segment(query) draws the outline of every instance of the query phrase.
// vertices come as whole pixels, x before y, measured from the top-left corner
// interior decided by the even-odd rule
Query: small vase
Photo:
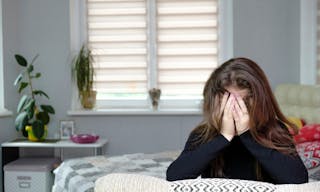
[[[32,126],[26,126],[26,128],[25,128],[28,134],[28,140],[31,141],[36,142],[40,141],[44,141],[46,138],[48,134],[47,124],[46,126],[45,124],[44,129],[45,129],[44,132],[43,136],[39,139],[34,135],[32,128]]]
[[[96,93],[98,92],[94,91],[85,91],[81,92],[81,104],[83,107],[83,108],[87,109],[91,109],[95,107],[96,101]]]

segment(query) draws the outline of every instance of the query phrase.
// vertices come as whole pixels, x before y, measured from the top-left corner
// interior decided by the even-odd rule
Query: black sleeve
[[[255,158],[256,158],[263,168],[275,182],[277,184],[296,184],[308,182],[308,173],[302,161],[298,155],[287,155],[280,152],[274,149],[268,148],[259,144],[260,143],[256,142],[249,131],[248,131],[239,136],[241,141]]]
[[[219,135],[212,140],[207,143],[199,145],[194,149],[190,150],[191,144],[197,139],[197,135],[191,134],[187,141],[184,149],[177,159],[168,167],[167,172],[167,180],[170,181],[185,179],[190,179],[197,178],[205,169],[209,164],[219,153],[219,152],[229,144],[229,142],[226,138],[221,135]]]

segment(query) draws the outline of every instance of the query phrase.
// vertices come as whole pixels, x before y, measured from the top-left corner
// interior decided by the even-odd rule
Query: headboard
[[[275,88],[275,96],[282,111],[286,116],[302,118],[308,123],[320,123],[320,86],[314,85],[310,85],[288,84],[281,84]]]

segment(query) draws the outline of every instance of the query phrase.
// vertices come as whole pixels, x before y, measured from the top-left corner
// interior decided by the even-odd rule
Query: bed
[[[297,150],[305,165],[308,169],[310,181],[320,180],[320,86],[316,85],[308,85],[286,84],[280,84],[275,90],[275,95],[279,105],[282,111],[286,116],[304,121],[302,127],[300,127],[299,134],[294,137],[296,141],[297,145]]]
[[[54,171],[55,175],[55,180],[52,192],[94,192],[95,181],[99,178],[105,175],[112,173],[132,173],[151,176],[159,178],[165,178],[166,169],[173,160],[179,155],[180,151],[170,151],[168,152],[163,152],[151,154],[145,154],[141,153],[129,154],[118,156],[111,157],[103,156],[88,157],[71,159],[65,161]]]
[[[159,178],[163,180],[165,177],[166,170],[170,163],[179,155],[180,151],[168,151],[159,153],[149,154],[137,153],[111,157],[103,156],[89,157],[70,159],[65,161],[54,171],[55,177],[54,185],[52,191],[55,192],[94,192],[95,180],[100,180],[107,175],[111,175],[115,173],[129,173]],[[320,180],[320,125],[317,126],[320,121],[320,87],[303,85],[284,84],[277,87],[275,91],[275,95],[282,110],[286,116],[295,118],[305,122],[301,130],[306,130],[310,134],[309,130],[313,130],[313,135],[308,137],[294,138],[299,141],[297,147],[299,153],[308,169],[310,182]],[[319,127],[319,139],[315,137],[317,133]],[[184,185],[188,185],[188,181],[185,181]],[[137,175],[134,179],[140,178]],[[213,179],[208,182],[214,182]]]

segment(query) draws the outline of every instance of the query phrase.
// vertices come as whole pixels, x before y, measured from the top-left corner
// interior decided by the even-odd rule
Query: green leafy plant
[[[39,139],[42,138],[45,133],[45,126],[49,123],[50,119],[49,114],[55,114],[55,110],[51,105],[47,105],[41,104],[37,101],[37,98],[42,97],[49,99],[49,96],[43,91],[39,89],[36,89],[33,87],[32,80],[41,78],[41,73],[37,72],[34,72],[34,63],[38,57],[38,55],[36,55],[29,64],[24,57],[20,55],[14,55],[17,62],[22,68],[21,72],[15,80],[14,85],[18,87],[19,94],[23,94],[21,97],[17,107],[17,116],[15,120],[15,127],[17,131],[22,131],[24,136],[27,136],[25,129],[26,126],[32,126],[33,133],[35,137]]]
[[[93,108],[95,101],[96,93],[93,89],[93,83],[95,71],[94,70],[93,63],[93,59],[91,51],[87,46],[83,45],[80,50],[78,54],[73,58],[72,63],[72,77],[75,82],[76,82],[78,91],[78,95],[81,100],[81,103],[84,108]]]

